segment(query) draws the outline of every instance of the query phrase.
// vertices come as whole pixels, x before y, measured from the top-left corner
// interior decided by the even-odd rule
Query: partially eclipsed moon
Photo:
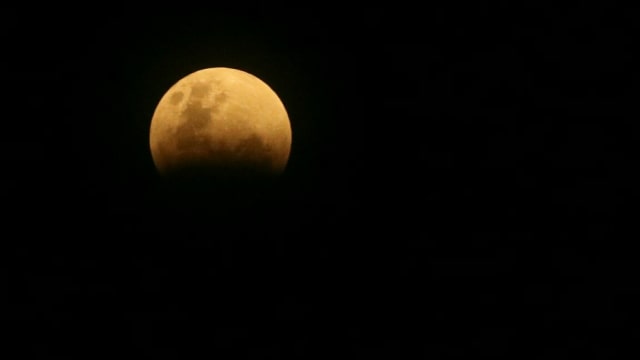
[[[263,81],[251,74],[240,70],[222,67],[216,67],[196,71],[182,78],[165,93],[159,102],[152,117],[149,136],[151,153],[155,167],[161,175],[211,176],[223,179],[250,178],[257,176],[273,177],[281,174],[287,165],[292,141],[292,133],[287,111],[277,94]]]

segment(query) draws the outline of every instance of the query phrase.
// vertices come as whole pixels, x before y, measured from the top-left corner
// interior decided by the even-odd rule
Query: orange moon
[[[272,178],[281,174],[286,167],[291,149],[292,133],[288,114],[280,98],[268,85],[257,77],[245,71],[224,67],[214,67],[196,71],[183,77],[167,90],[155,108],[150,127],[149,137],[151,154],[157,171],[164,176],[210,176],[220,179],[252,179],[258,176]]]

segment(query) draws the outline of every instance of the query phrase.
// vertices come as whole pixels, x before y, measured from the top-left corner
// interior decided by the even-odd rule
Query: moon
[[[150,149],[155,168],[162,177],[203,177],[224,180],[238,180],[274,178],[282,174],[287,166],[292,142],[292,132],[287,110],[277,94],[261,79],[245,71],[226,67],[213,67],[196,71],[185,76],[169,88],[159,101],[152,116],[149,134]]]

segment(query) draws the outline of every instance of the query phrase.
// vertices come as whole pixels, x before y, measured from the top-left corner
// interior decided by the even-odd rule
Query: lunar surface
[[[149,137],[151,153],[156,168],[162,176],[201,177],[224,179],[274,178],[281,174],[286,167],[291,149],[292,133],[288,114],[278,95],[264,82],[255,76],[242,70],[222,67],[216,67],[196,71],[186,76],[170,87],[158,103],[152,118]]]

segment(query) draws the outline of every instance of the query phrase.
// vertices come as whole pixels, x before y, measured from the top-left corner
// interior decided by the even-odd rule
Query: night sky
[[[114,357],[247,359],[408,358],[563,358],[588,355],[608,359],[632,350],[640,339],[636,306],[640,298],[635,245],[638,148],[638,68],[634,58],[633,11],[614,7],[549,7],[532,3],[527,6],[427,7],[419,10],[394,4],[376,7],[253,5],[161,8],[136,11],[126,5],[5,9],[1,26],[5,111],[0,151],[3,242],[9,245],[9,313],[18,317],[13,333],[21,353],[33,359]],[[242,69],[262,79],[281,97],[291,120],[293,140],[288,167],[278,182],[256,187],[230,186],[223,191],[208,183],[179,188],[156,175],[149,148],[148,130],[155,106],[169,87],[192,71],[220,66]]]

